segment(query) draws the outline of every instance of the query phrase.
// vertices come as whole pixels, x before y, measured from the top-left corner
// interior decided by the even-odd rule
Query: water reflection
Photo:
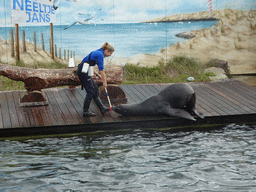
[[[169,131],[134,131],[123,133],[101,133],[63,138],[53,138],[31,139],[20,141],[0,141],[1,152],[0,175],[0,191],[105,191],[176,191],[249,191],[255,189],[256,185],[256,130],[256,126],[236,125],[232,124],[221,129],[205,132],[194,131],[173,133]]]

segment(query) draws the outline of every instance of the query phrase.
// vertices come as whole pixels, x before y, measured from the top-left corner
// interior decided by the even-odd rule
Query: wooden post
[[[15,24],[15,42],[16,52],[16,56],[15,56],[17,61],[20,61],[19,44],[19,28],[18,24]]]
[[[22,31],[22,40],[23,48],[23,52],[26,52],[26,46],[25,35],[25,31]]]
[[[61,48],[59,48],[59,57],[61,60]]]
[[[51,39],[51,51],[52,59],[54,59],[54,49],[53,45],[54,47],[53,34],[53,23],[50,23],[50,27]]]
[[[71,58],[73,58],[72,55],[72,50],[71,53]]]
[[[36,45],[37,44],[36,39],[36,32],[34,32],[34,51],[37,52]]]
[[[67,50],[67,57],[69,61],[69,50]]]
[[[14,57],[15,56],[14,47],[14,36],[13,31],[14,30],[10,29],[10,39],[11,43],[10,41],[11,45],[11,57]]]
[[[41,34],[42,46],[43,51],[45,51],[44,39],[43,34],[42,32]]]
[[[52,48],[51,41],[51,37],[49,40],[49,51],[51,55],[52,53],[52,51],[51,46]]]
[[[55,57],[57,57],[57,45],[55,43]]]
[[[66,60],[66,50],[64,48],[64,60]]]
[[[75,60],[75,50],[73,53],[73,57]]]

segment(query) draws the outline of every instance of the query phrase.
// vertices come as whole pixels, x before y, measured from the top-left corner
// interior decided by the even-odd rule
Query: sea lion
[[[201,118],[204,118],[204,114],[199,111],[195,109],[196,97],[195,93],[193,89],[189,84],[181,83],[176,84],[172,84],[161,91],[157,94],[139,103],[135,104],[124,104],[118,105],[113,107],[113,110],[118,113],[125,116],[143,116],[162,115],[173,116],[187,119],[195,121],[197,120],[191,115],[196,115]]]

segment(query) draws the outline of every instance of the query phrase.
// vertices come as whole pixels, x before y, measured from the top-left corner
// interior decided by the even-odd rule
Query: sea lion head
[[[124,115],[127,115],[128,113],[128,111],[125,106],[127,106],[122,104],[120,105],[114,106],[112,109],[117,113]]]

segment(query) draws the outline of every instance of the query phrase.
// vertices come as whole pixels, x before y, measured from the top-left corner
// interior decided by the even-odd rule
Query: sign
[[[48,0],[11,0],[11,9],[12,23],[18,23],[16,24],[23,23],[51,23],[55,22],[55,10],[53,6],[53,2]]]

